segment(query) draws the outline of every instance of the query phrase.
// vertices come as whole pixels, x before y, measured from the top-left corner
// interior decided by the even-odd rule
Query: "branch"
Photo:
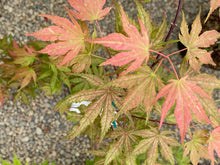
[[[176,124],[166,123],[168,122],[163,122],[162,124],[174,126],[178,126]],[[131,116],[139,119],[146,120],[146,118],[140,117],[133,115]],[[154,122],[160,123],[160,121],[156,120],[149,119],[149,121]]]
[[[176,14],[176,15],[173,22],[167,35],[164,41],[166,42],[166,40],[167,42],[173,30],[176,26],[177,19],[181,8],[182,0],[179,0],[178,8]],[[151,70],[162,58],[163,60],[163,56],[161,59],[159,53],[156,58],[158,60],[156,62],[151,65]]]

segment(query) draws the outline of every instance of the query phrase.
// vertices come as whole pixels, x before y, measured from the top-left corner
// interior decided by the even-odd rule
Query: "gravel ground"
[[[92,159],[91,155],[83,153],[82,152],[90,148],[90,142],[87,136],[80,136],[71,141],[65,141],[61,139],[63,138],[71,128],[73,124],[67,121],[57,113],[53,113],[53,108],[57,102],[65,97],[64,93],[58,96],[43,96],[41,93],[36,99],[31,102],[31,108],[19,102],[15,103],[10,98],[4,105],[3,109],[0,109],[0,157],[7,160],[13,160],[13,153],[16,153],[17,157],[23,162],[28,161],[33,165],[33,162],[40,163],[47,159],[51,162],[56,161],[58,165],[83,165],[86,159]],[[63,6],[71,8],[68,4],[67,0],[0,0],[0,38],[10,34],[14,37],[14,39],[23,43],[27,42],[30,38],[22,34],[27,33],[31,33],[37,31],[50,24],[50,23],[43,18],[38,16],[40,14],[44,14],[55,15],[68,18]],[[151,2],[145,5],[145,7],[150,13],[152,18],[154,18],[156,22],[160,22],[164,12],[166,14],[169,25],[173,21],[179,0],[152,0]],[[199,10],[199,6],[201,6],[203,15],[209,10],[209,0],[184,0],[182,8],[185,13],[186,19],[188,22],[192,22]],[[105,35],[114,31],[114,15],[112,10],[109,15],[102,21],[100,21],[101,27]],[[136,8],[133,0],[118,0],[124,7],[129,16],[136,18]],[[203,67],[202,71],[211,74],[213,74],[220,78],[220,73],[218,71]],[[171,37],[172,39],[176,39],[179,29],[181,18],[181,12],[177,23],[177,27]],[[172,57],[174,64],[179,64],[182,56],[176,55]],[[219,99],[220,91],[216,91],[214,94],[214,98]],[[175,44],[167,53],[177,50],[177,46]],[[106,6],[112,6],[112,0],[107,0]],[[202,159],[201,164],[210,164]]]

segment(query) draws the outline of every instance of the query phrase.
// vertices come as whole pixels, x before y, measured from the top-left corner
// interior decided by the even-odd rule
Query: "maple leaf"
[[[117,129],[113,131],[115,132],[111,132],[110,137],[111,138],[117,138],[118,140],[110,146],[110,148],[107,152],[105,157],[105,161],[104,165],[108,165],[113,159],[115,159],[124,152],[127,160],[126,159],[126,164],[130,164],[132,162],[135,162],[135,158],[131,156],[133,148],[133,144],[137,143],[138,139],[133,135],[134,130],[133,129],[129,130],[125,130],[120,128]],[[130,160],[131,162],[129,162]]]
[[[129,74],[121,76],[118,78],[110,82],[109,85],[125,88],[127,89],[127,94],[124,98],[123,104],[116,116],[117,117],[123,113],[126,113],[127,111],[132,109],[136,107],[140,104],[142,103],[143,104],[148,115],[150,114],[152,108],[152,104],[151,106],[153,100],[156,96],[156,90],[157,88],[161,89],[163,86],[163,84],[160,78],[147,66],[144,66],[137,69],[137,74]]]
[[[61,109],[59,110],[64,111],[62,107],[66,108],[66,105],[70,105],[72,102],[77,103],[83,101],[89,101],[93,102],[87,106],[89,107],[86,107],[84,116],[82,117],[78,126],[73,127],[73,128],[70,132],[67,138],[72,139],[79,135],[81,133],[90,125],[91,125],[100,114],[101,112],[101,136],[100,141],[101,141],[109,129],[115,115],[114,112],[115,111],[113,105],[112,107],[112,102],[114,102],[119,107],[122,102],[122,98],[120,97],[122,93],[122,91],[115,89],[111,87],[105,87],[107,88],[94,89],[84,90],[69,96],[65,100],[61,101],[57,104],[55,108],[56,110]],[[79,74],[77,75],[85,79],[91,83],[96,86],[98,86],[94,88],[97,88],[104,85],[104,83],[102,79],[97,76],[93,75]]]
[[[200,86],[211,98],[213,94],[213,90],[216,89],[220,88],[220,80],[218,80],[215,76],[206,74],[202,73],[204,74],[198,74],[191,76],[190,76],[186,79],[190,82],[196,83],[199,87]],[[214,124],[216,126],[220,124],[220,115],[216,106],[214,100],[207,99],[206,97],[203,97],[198,94],[197,96],[200,101],[201,104],[206,113],[207,114],[209,115],[211,120]]]
[[[56,16],[48,15],[39,15],[49,19],[54,22],[57,26],[50,26],[41,30],[31,34],[30,33],[24,34],[27,35],[32,36],[45,41],[58,41],[58,42],[50,44],[40,51],[38,52],[48,54],[52,56],[58,56],[66,54],[63,60],[58,66],[58,67],[65,64],[76,56],[79,52],[81,50],[83,51],[85,47],[84,39],[88,36],[89,32],[88,28],[84,28],[84,32],[78,23],[73,17],[68,9],[66,9],[73,23],[71,23],[68,19]]]
[[[68,0],[69,3],[74,9],[78,11],[79,12],[71,11],[71,12],[74,17],[83,21],[87,20],[91,22],[95,20],[101,20],[108,14],[112,7],[108,7],[102,10],[103,7],[106,1],[107,0]]]
[[[25,46],[21,48],[16,44],[16,47],[15,45],[13,51],[9,50],[8,51],[13,58],[14,58],[13,63],[16,64],[20,64],[24,66],[26,66],[30,65],[34,62],[35,58],[37,55],[36,51],[31,47],[29,48],[26,44]]]
[[[101,66],[111,64],[111,65],[120,66],[127,64],[133,61],[134,61],[128,68],[127,70],[121,73],[121,75],[125,74],[131,71],[135,71],[137,68],[141,66],[144,61],[147,63],[150,55],[149,52],[150,45],[149,40],[148,34],[146,29],[142,23],[140,19],[139,20],[140,25],[141,29],[141,35],[138,30],[134,25],[130,24],[126,15],[122,7],[121,8],[121,13],[122,17],[123,27],[128,36],[129,37],[122,35],[124,34],[117,33],[113,33],[106,36],[105,37],[92,40],[87,40],[90,42],[100,44],[107,47],[110,47],[115,50],[123,50],[126,52],[121,52],[117,54],[113,57],[102,63],[101,62]]]
[[[169,131],[164,131],[160,133],[159,132],[159,131],[154,128],[151,130],[145,130],[147,129],[135,131],[132,134],[139,136],[140,136],[145,139],[140,141],[133,151],[132,155],[138,155],[146,152],[147,150],[148,152],[148,153],[146,161],[149,165],[151,165],[155,164],[157,156],[158,156],[158,148],[160,145],[161,149],[161,153],[163,157],[167,160],[171,162],[171,164],[174,164],[174,158],[172,152],[172,151],[168,145],[174,146],[178,146],[179,145],[177,141],[171,137],[168,137],[165,135],[170,134],[174,132]]]
[[[211,123],[209,119],[206,115],[204,110],[199,100],[196,96],[196,94],[198,94],[211,100],[211,98],[198,86],[194,83],[187,80],[188,75],[178,80],[174,80],[174,79],[169,80],[170,84],[166,85],[158,94],[153,102],[153,104],[161,97],[167,95],[167,96],[162,109],[160,124],[160,129],[167,113],[170,109],[175,103],[176,100],[176,103],[175,112],[174,112],[177,123],[178,126],[180,130],[181,140],[182,144],[184,142],[185,132],[187,131],[187,127],[188,127],[191,120],[191,114],[190,110],[191,110],[201,119],[209,123]]]
[[[193,165],[197,165],[199,161],[200,157],[202,157],[206,159],[209,159],[208,152],[208,150],[206,146],[203,145],[206,144],[206,143],[208,139],[206,136],[207,132],[207,130],[203,130],[195,132],[194,132],[192,140],[188,142],[184,145],[185,147],[184,154],[184,158],[190,151],[190,159],[193,164]]]
[[[210,9],[205,21],[203,22],[206,22],[211,14],[212,14],[213,11],[219,7],[220,7],[220,1],[218,0],[210,0]]]
[[[214,165],[214,149],[217,153],[219,158],[220,156],[220,126],[219,126],[215,128],[210,135],[208,142],[208,149],[209,155],[212,161],[212,165]]]
[[[37,77],[35,71],[31,68],[27,66],[25,67],[24,67],[17,69],[15,75],[12,77],[10,81],[12,81],[17,80],[15,81],[22,79],[21,85],[20,89],[24,88],[26,86],[30,83],[31,79],[35,80],[34,81],[34,83],[36,83],[36,79]]]
[[[200,65],[204,64],[208,64],[215,65],[211,57],[211,52],[207,52],[207,50],[201,49],[199,48],[203,48],[208,47],[216,42],[219,37],[220,37],[220,33],[214,30],[208,31],[205,32],[200,35],[199,35],[202,29],[202,27],[200,19],[200,11],[199,13],[194,21],[192,25],[192,29],[189,35],[189,31],[187,23],[186,24],[184,13],[183,14],[183,18],[180,29],[181,33],[180,35],[179,33],[179,38],[182,44],[186,47],[187,47],[187,52],[185,57],[189,63],[192,68],[199,73]]]

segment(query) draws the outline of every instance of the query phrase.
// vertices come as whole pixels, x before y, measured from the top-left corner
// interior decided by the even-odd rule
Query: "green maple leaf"
[[[81,134],[87,127],[93,123],[94,123],[95,119],[100,116],[101,118],[101,136],[100,140],[102,140],[105,135],[110,127],[111,123],[113,122],[114,114],[114,107],[112,106],[112,102],[113,102],[117,105],[115,106],[120,106],[122,100],[121,96],[123,92],[111,87],[107,87],[98,89],[97,88],[104,85],[104,83],[102,79],[97,76],[91,75],[81,74],[81,77],[86,79],[89,83],[93,83],[93,85],[97,86],[96,89],[92,89],[86,90],[81,91],[69,96],[64,100],[58,103],[55,108],[56,110],[61,109],[59,110],[64,111],[61,107],[67,108],[70,104],[74,102],[75,103],[83,101],[91,101],[92,103],[88,105],[89,106],[85,109],[85,113],[84,115],[81,119],[79,125],[74,127],[72,129],[67,137],[68,139],[72,139]]]
[[[193,164],[193,165],[197,165],[199,161],[200,157],[202,157],[206,159],[209,159],[207,146],[204,146],[204,143],[205,145],[208,139],[206,136],[207,132],[207,130],[200,130],[202,131],[194,132],[192,140],[186,143],[185,143],[184,147],[185,145],[184,158],[190,151],[190,159]]]
[[[140,141],[138,145],[134,148],[132,155],[137,155],[142,154],[147,152],[147,158],[145,162],[146,162],[150,165],[156,164],[155,163],[158,156],[158,148],[160,145],[161,149],[161,152],[162,156],[172,164],[174,164],[174,159],[171,148],[167,145],[174,146],[178,146],[179,144],[176,140],[171,137],[166,136],[166,135],[174,133],[170,131],[164,131],[160,133],[159,132],[157,129],[152,128],[151,130],[147,130],[147,129],[135,131],[132,134],[139,136],[140,136],[145,139]]]
[[[133,129],[129,130],[125,130],[121,128],[116,129],[118,130],[114,130],[114,132],[111,132],[110,137],[111,138],[117,138],[118,140],[112,144],[110,146],[109,150],[106,152],[105,161],[104,165],[108,165],[111,161],[118,158],[123,155],[126,157],[126,164],[130,164],[129,165],[135,162],[135,157],[132,157],[133,144],[137,143],[138,139],[133,135],[134,130]]]
[[[163,86],[163,84],[161,80],[149,67],[145,66],[139,68],[135,74],[128,74],[120,77],[116,79],[109,83],[109,85],[125,88],[127,89],[127,94],[124,98],[123,104],[121,107],[119,112],[118,112],[116,117],[136,107],[140,104],[143,104],[148,115],[149,115],[152,109],[152,102],[153,100],[156,96],[156,91],[159,87],[160,90]]]

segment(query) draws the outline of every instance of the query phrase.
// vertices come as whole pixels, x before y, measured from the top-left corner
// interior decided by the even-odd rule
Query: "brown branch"
[[[174,126],[177,126],[177,124],[173,124],[165,122],[162,123],[162,124]],[[139,119],[146,120],[146,118],[140,117],[133,115],[131,116]],[[160,123],[160,121],[156,120],[149,119],[149,121],[154,122]]]
[[[181,8],[182,0],[179,0],[178,8],[176,14],[176,15],[173,22],[167,35],[164,41],[166,42],[166,40],[167,42],[173,30],[176,26],[177,19]],[[158,61],[157,61],[151,65],[151,69],[162,59],[165,57],[160,58],[160,57],[159,53],[156,58]]]

